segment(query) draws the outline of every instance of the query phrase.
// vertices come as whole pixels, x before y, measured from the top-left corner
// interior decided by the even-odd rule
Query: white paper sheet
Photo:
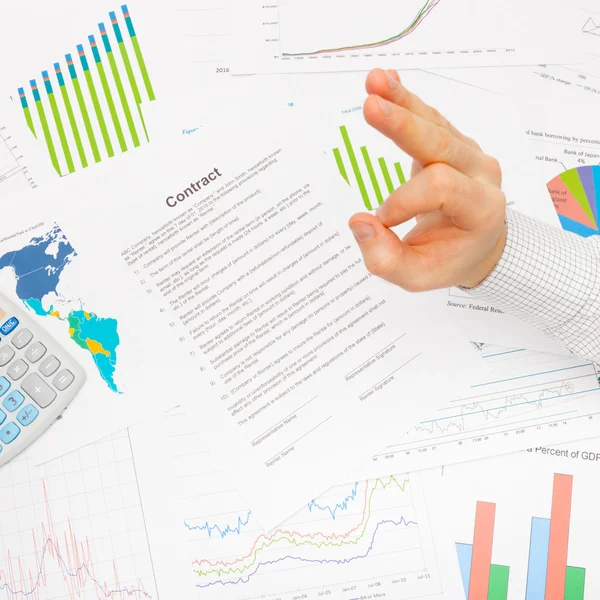
[[[235,74],[367,70],[378,66],[386,68],[424,68],[537,64],[544,62],[571,62],[578,49],[576,45],[579,16],[559,1],[545,2],[530,0],[526,3],[511,0],[503,3],[483,3],[472,0],[412,0],[400,3],[383,0],[366,3],[355,0],[306,1],[278,0],[265,4],[257,0],[233,0],[232,70]],[[551,43],[548,34],[560,24],[560,44]]]
[[[217,115],[226,113],[230,122],[238,120],[241,126],[267,111],[272,119],[277,118],[279,125],[275,128],[280,136],[293,128],[308,131],[316,147],[328,155],[331,172],[340,176],[334,149],[339,150],[350,187],[359,191],[358,181],[353,173],[340,128],[344,126],[357,155],[364,184],[365,197],[352,208],[357,211],[373,208],[388,195],[388,188],[378,159],[383,158],[394,188],[401,184],[396,164],[400,164],[404,179],[409,177],[411,160],[392,143],[365,123],[361,109],[364,97],[364,74],[345,74],[334,78],[321,76],[310,84],[306,81],[283,97],[277,86],[256,82],[246,89],[248,97],[242,110],[228,90],[205,92],[179,112],[170,111],[171,116],[163,121],[159,134],[164,141],[183,135],[193,135],[201,125]],[[503,168],[503,185],[508,205],[552,225],[559,226],[558,220],[546,188],[548,165],[534,159],[538,148],[523,131],[544,119],[543,112],[528,104],[524,108],[505,96],[422,72],[401,72],[402,78],[407,87],[437,108],[461,130],[477,140],[487,153],[498,158]],[[437,294],[438,301],[465,332],[468,338],[511,347],[525,347],[547,352],[567,353],[565,348],[536,329],[510,315],[504,314],[456,289]],[[375,170],[380,197],[372,184],[361,155],[362,147],[366,148]],[[547,111],[560,123],[559,107],[551,104]],[[268,105],[262,97],[273,99]],[[485,106],[485,110],[472,109]],[[279,103],[282,109],[274,110]]]
[[[452,550],[441,556],[430,534],[426,499],[419,474],[395,474],[364,481],[344,481],[307,503],[278,529],[268,533],[261,529],[252,511],[232,486],[231,477],[206,447],[204,434],[183,411],[171,411],[159,420],[136,427],[131,434],[141,488],[157,479],[173,496],[168,512],[164,510],[164,492],[144,499],[145,513],[168,522],[161,543],[185,552],[184,568],[189,576],[182,578],[190,589],[185,598],[247,600],[270,596],[282,599],[332,597],[360,597],[379,594],[396,599],[423,598],[438,600],[454,600],[461,590]],[[165,451],[156,453],[157,438],[163,440]],[[157,560],[157,581],[166,569]],[[151,539],[152,552],[156,551]]]
[[[600,575],[595,567],[597,563],[597,538],[600,532],[596,493],[598,476],[600,439],[584,441],[551,448],[538,448],[533,451],[450,467],[424,473],[424,481],[434,536],[439,545],[454,553],[453,567],[462,575],[463,593],[456,598],[467,598],[470,585],[478,582],[479,592],[495,585],[491,577],[487,587],[486,568],[480,568],[482,556],[491,548],[491,564],[500,566],[500,572],[509,575],[509,598],[544,597],[545,590],[579,590],[579,597],[596,597],[600,592]]]
[[[279,524],[303,502],[376,451],[385,439],[391,440],[440,406],[439,394],[466,383],[465,375],[480,367],[471,348],[431,304],[368,277],[352,236],[330,198],[351,207],[354,196],[329,172],[322,158],[290,140],[287,147],[256,134],[254,144],[235,138],[235,132],[214,131],[210,137],[190,138],[166,150],[149,148],[122,167],[116,162],[110,178],[71,178],[61,188],[60,222],[75,245],[91,255],[96,249],[96,231],[105,231],[111,242],[103,257],[122,296],[130,285],[142,290],[148,299],[135,309],[145,315],[149,336],[141,340],[145,348],[157,343],[150,326],[155,320],[171,329],[170,340],[179,341],[181,363],[172,374],[179,382],[190,368],[202,375],[182,400],[195,407],[202,422],[210,423],[211,444],[236,468],[236,483],[266,528]],[[164,403],[182,399],[165,384]],[[360,430],[358,438],[347,433]]]

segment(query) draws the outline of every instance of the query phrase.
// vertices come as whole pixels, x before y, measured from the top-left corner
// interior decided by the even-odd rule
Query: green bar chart
[[[20,104],[27,127],[33,136],[44,144],[50,161],[58,174],[64,176],[131,150],[150,140],[143,114],[144,105],[155,100],[156,96],[150,74],[150,65],[142,49],[143,34],[134,28],[133,17],[126,5],[122,5],[119,11],[111,11],[107,14],[112,27],[107,28],[102,22],[95,24],[100,34],[100,41],[90,32],[79,32],[86,43],[77,44],[59,60],[57,56],[51,57],[53,69],[42,69],[28,78],[30,85],[18,88]],[[35,79],[41,75],[43,86],[38,87]],[[80,58],[76,65],[73,55]]]
[[[356,150],[346,124],[339,127],[341,138],[341,145],[332,149],[333,155],[338,172],[348,184],[358,190],[365,208],[370,211],[376,208],[384,202],[386,196],[391,194],[397,187],[407,183],[401,163],[397,161],[393,163],[393,172],[388,166],[388,160],[384,157],[379,156],[375,158],[367,145],[362,145]]]

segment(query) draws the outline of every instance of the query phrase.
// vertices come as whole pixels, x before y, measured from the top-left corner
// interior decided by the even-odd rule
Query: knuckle
[[[378,277],[386,278],[395,271],[396,260],[394,256],[389,254],[384,254],[377,256],[367,256],[365,259],[365,266],[370,273]]]
[[[435,154],[438,158],[438,160],[444,161],[450,159],[452,155],[454,138],[449,130],[443,129],[439,129],[436,143],[435,144]]]
[[[499,161],[493,157],[487,156],[486,161],[485,167],[490,176],[494,182],[501,182],[502,178],[502,169]]]
[[[443,199],[448,197],[455,193],[457,186],[456,178],[450,168],[445,165],[438,163],[430,166],[428,171],[429,177],[429,186],[435,195]]]

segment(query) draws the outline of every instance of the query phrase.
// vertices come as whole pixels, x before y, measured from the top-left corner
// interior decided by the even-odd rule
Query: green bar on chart
[[[349,185],[350,183],[346,169],[339,149],[334,147],[333,152],[339,172]]]
[[[585,582],[586,569],[567,566],[566,574],[566,578],[564,600],[584,600]]]
[[[138,40],[127,5],[123,5],[121,7],[128,31],[135,53],[149,99],[151,101],[155,101],[155,96],[145,63]]]
[[[46,116],[37,85],[36,80],[30,80],[30,83],[40,122],[52,164],[58,174],[62,176],[56,152],[48,124]]]
[[[383,197],[380,186],[375,173],[369,154],[367,149],[364,145],[360,150],[368,172],[375,194],[376,198],[379,205],[383,204]]]
[[[404,185],[406,183],[406,179],[401,165],[398,161],[394,165],[397,174],[400,182],[400,185]]]
[[[108,133],[105,120],[102,111],[93,79],[89,70],[89,65],[82,45],[78,45],[77,48],[80,59],[94,108],[105,146],[109,157],[114,157],[114,152],[112,142]]]
[[[128,51],[123,39],[120,26],[117,19],[115,12],[110,12],[109,15],[113,29],[124,65],[137,107],[139,117],[143,127],[146,140],[149,141],[149,137],[147,131],[141,108],[142,99],[137,82],[132,67]]]
[[[372,207],[360,168],[346,128],[345,126],[341,126],[340,130],[344,143],[358,186],[360,192],[365,206],[370,211]]]
[[[25,93],[24,88],[18,88],[19,97],[21,102],[22,109],[26,120],[27,125],[33,135],[37,138],[37,136],[30,111]]]
[[[86,168],[88,164],[78,127],[74,114],[72,106],[60,65],[55,62],[54,67],[56,76],[58,81],[69,122],[70,127],[74,138],[80,161],[82,167]]]
[[[71,54],[66,54],[65,56],[70,76],[84,124],[85,129],[95,162],[97,163],[101,161],[101,158],[96,140],[95,134],[92,127],[88,111],[83,96],[77,73],[73,64],[73,60]]]
[[[95,39],[93,35],[89,35],[88,39],[91,47],[97,70],[109,109],[121,151],[126,153],[127,149],[127,146],[121,125],[119,120],[111,90],[108,84],[108,82]]]
[[[388,168],[384,158],[379,158],[378,160],[382,174],[388,190],[389,194],[393,193],[395,188],[394,187]]]
[[[47,95],[50,105],[56,127],[63,152],[66,161],[69,174],[73,173],[75,169],[71,153],[66,136],[61,116],[58,110],[58,108],[50,80],[48,71],[43,71],[42,75]]]
[[[135,148],[141,144],[140,143],[137,131],[132,116],[128,101],[112,50],[104,24],[100,22],[99,27],[101,36],[108,59],[111,70],[117,89],[122,108],[125,115],[129,131]]]
[[[488,596],[487,600],[507,600],[508,596],[509,576],[510,569],[506,566],[500,566],[492,564],[490,570]]]

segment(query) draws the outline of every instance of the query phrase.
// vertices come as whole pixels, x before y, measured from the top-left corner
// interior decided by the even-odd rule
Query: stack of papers
[[[0,590],[9,598],[133,598],[298,599],[302,598],[585,599],[600,595],[600,577],[593,569],[600,524],[590,503],[600,447],[598,405],[600,373],[588,356],[576,357],[557,339],[457,287],[413,294],[369,274],[347,221],[357,212],[375,212],[391,193],[410,182],[414,159],[364,121],[365,77],[371,68],[398,69],[403,84],[501,162],[507,206],[555,228],[592,238],[598,233],[596,181],[600,181],[600,127],[594,113],[600,82],[600,13],[586,0],[567,6],[555,0],[483,5],[473,0],[348,1],[245,1],[89,3],[61,0],[33,11],[24,5],[0,8],[5,30],[0,41],[0,196],[9,216],[0,225],[0,291],[18,302],[69,350],[87,371],[87,383],[67,411],[41,438],[0,470]],[[412,228],[411,221],[394,230],[400,237]]]

